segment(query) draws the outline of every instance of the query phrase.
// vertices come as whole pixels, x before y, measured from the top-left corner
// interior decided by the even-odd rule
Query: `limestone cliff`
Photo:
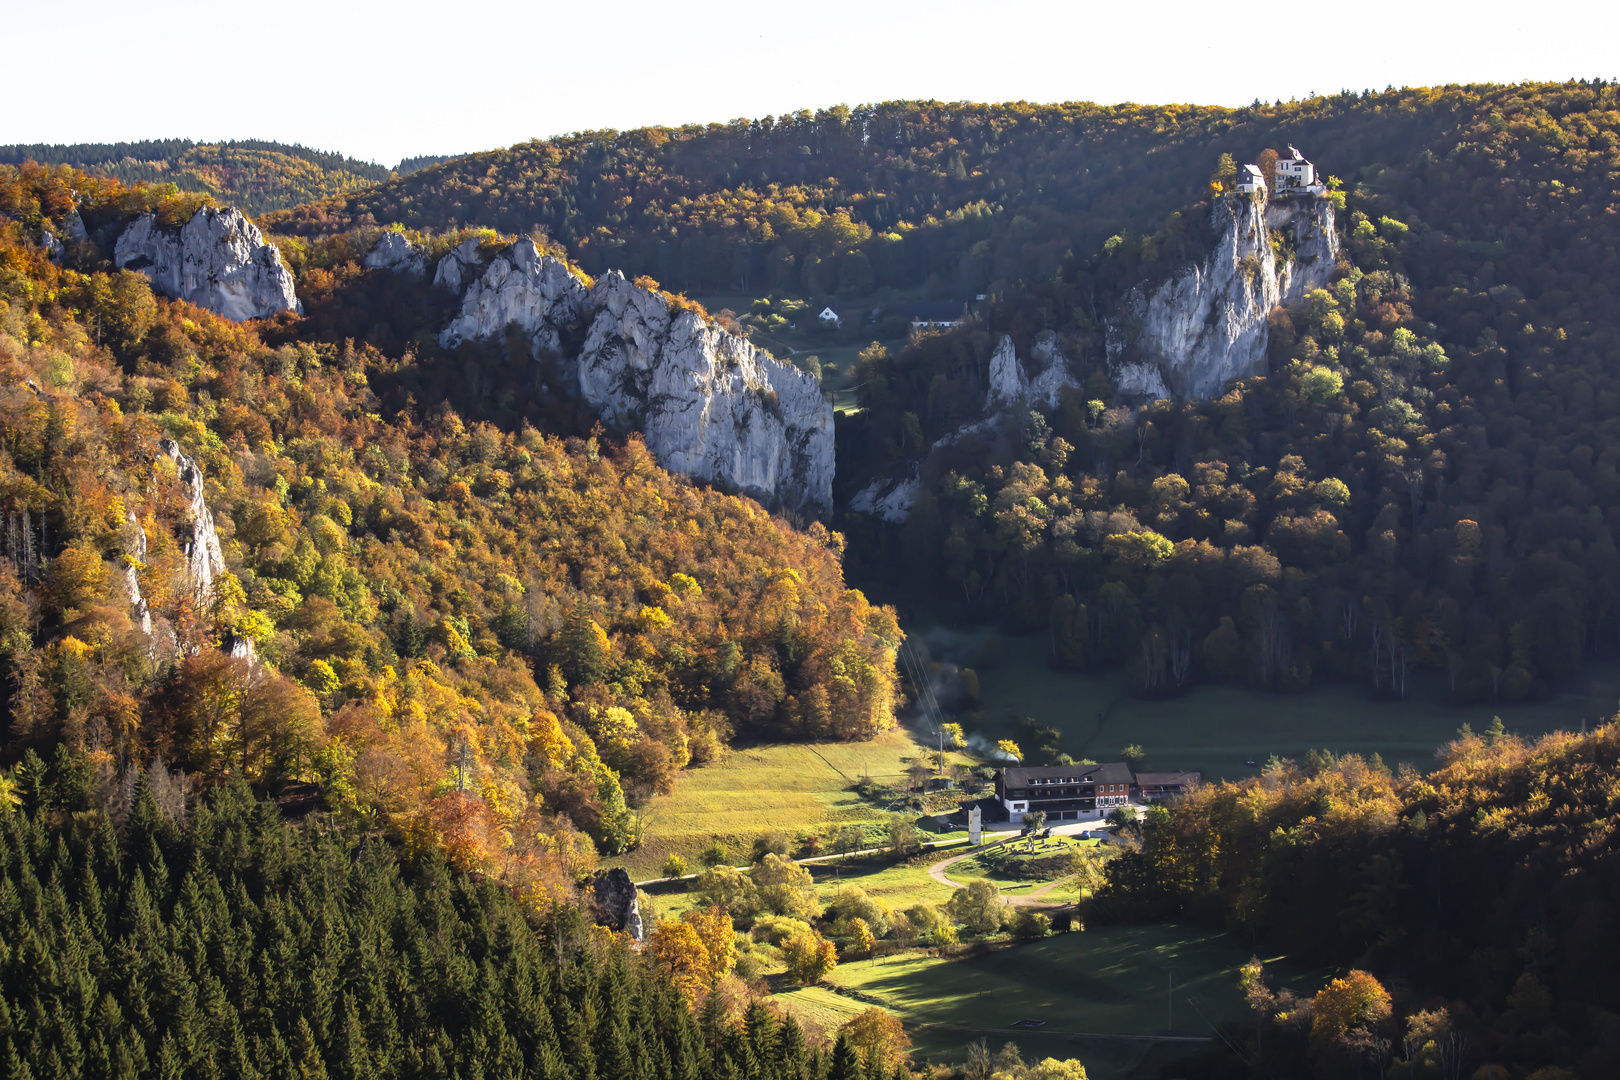
[[[440,342],[450,348],[464,340],[493,337],[503,332],[508,325],[516,324],[532,337],[536,356],[543,351],[560,352],[562,331],[581,322],[586,314],[587,289],[562,261],[541,255],[533,241],[523,238],[494,258],[486,269],[478,261],[475,240],[461,245],[440,261],[435,283],[460,290],[467,280],[460,313],[440,333]]]
[[[182,299],[236,321],[263,317],[285,310],[301,312],[291,273],[281,264],[277,247],[265,241],[258,227],[234,209],[203,208],[178,230],[160,224],[152,214],[143,215],[122,232],[115,246],[114,264],[147,275],[155,290],[175,299]]]
[[[153,623],[149,606],[140,589],[137,568],[147,559],[148,541],[144,530],[133,511],[127,511],[127,522],[133,530],[132,544],[124,570],[125,587],[138,624],[148,639],[153,635]]]
[[[164,440],[160,445],[165,454],[174,461],[180,481],[186,486],[188,494],[188,514],[191,539],[184,547],[187,557],[187,579],[195,595],[204,602],[212,597],[214,581],[226,568],[213,516],[206,503],[202,470],[172,440]]]
[[[1012,339],[1006,335],[1002,336],[990,360],[986,412],[991,414],[1028,407],[1055,408],[1061,403],[1063,390],[1080,388],[1070,363],[1061,351],[1054,332],[1046,331],[1037,336],[1029,354],[1036,374],[1032,377],[1016,353]]]
[[[906,477],[876,479],[854,495],[847,506],[852,511],[870,514],[892,524],[903,524],[907,519],[921,487],[921,472],[934,451],[975,435],[993,435],[1007,424],[1022,423],[1028,410],[1036,408],[1054,409],[1061,404],[1064,391],[1080,389],[1069,360],[1062,353],[1055,332],[1046,331],[1036,337],[1029,355],[1037,374],[1030,378],[1010,336],[1003,334],[990,358],[985,409],[987,418],[964,425],[935,441]]]
[[[1212,398],[1233,380],[1265,371],[1268,315],[1276,305],[1301,299],[1309,290],[1323,286],[1333,269],[1338,250],[1332,202],[1315,196],[1293,197],[1267,202],[1263,196],[1244,193],[1217,200],[1211,210],[1218,241],[1211,255],[1150,291],[1134,290],[1109,326],[1108,355],[1120,392],[1126,396]],[[1280,258],[1272,242],[1272,229],[1282,235],[1285,254]]]
[[[496,336],[514,324],[531,337],[536,355],[555,354],[569,390],[583,396],[608,423],[622,430],[641,429],[649,449],[664,468],[752,495],[769,504],[820,513],[830,510],[833,467],[833,416],[816,380],[687,310],[677,310],[663,294],[631,284],[618,272],[607,273],[588,290],[563,262],[540,253],[531,240],[521,239],[484,265],[473,241],[458,247],[438,263],[435,282],[464,292],[460,312],[439,335],[443,345]],[[582,338],[577,355],[565,355],[568,343]]]
[[[383,234],[364,259],[362,264],[369,269],[382,269],[406,275],[421,280],[426,274],[426,256],[422,248],[399,233],[390,231]]]

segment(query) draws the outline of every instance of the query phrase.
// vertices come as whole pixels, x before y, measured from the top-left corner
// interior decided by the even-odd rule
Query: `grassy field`
[[[1174,923],[1093,928],[1055,936],[1033,944],[1000,948],[970,959],[948,961],[917,952],[840,965],[829,977],[832,982],[854,989],[903,1018],[920,1052],[940,1060],[962,1060],[966,1044],[981,1037],[977,1029],[1005,1028],[1022,1019],[1044,1020],[1049,1031],[1144,1035],[1205,1035],[1214,1023],[1243,1017],[1246,1011],[1236,988],[1238,970],[1252,953],[1224,934]],[[1274,956],[1266,961],[1280,984],[1305,994],[1319,990],[1324,973],[1307,971]],[[1035,1042],[1060,1041],[1061,1036],[1016,1036],[1020,1045],[1035,1051]],[[1169,1029],[1168,989],[1174,969],[1174,1030]],[[1040,1049],[1041,1053],[1080,1057],[1090,1068],[1087,1052]]]
[[[868,825],[875,834],[895,816],[861,798],[852,788],[864,776],[892,782],[902,778],[908,765],[925,753],[906,729],[897,728],[869,742],[852,744],[774,745],[734,750],[721,766],[694,770],[680,777],[673,795],[655,797],[642,818],[643,842],[638,850],[607,864],[623,866],[638,880],[655,877],[668,854],[676,851],[695,867],[697,853],[719,837],[738,861],[746,861],[753,840],[768,830],[779,829],[794,835],[822,832],[849,824]]]
[[[1546,701],[1514,705],[1455,707],[1446,703],[1443,677],[1425,672],[1411,678],[1405,701],[1374,701],[1364,686],[1339,683],[1320,684],[1300,694],[1267,694],[1227,685],[1205,685],[1180,698],[1154,702],[1132,697],[1124,672],[1068,673],[1048,668],[1046,640],[1038,636],[1001,639],[1002,663],[980,669],[982,733],[993,739],[1011,735],[1025,716],[1063,732],[1063,750],[1076,758],[1116,761],[1123,746],[1135,743],[1146,749],[1148,769],[1197,769],[1210,779],[1239,779],[1256,773],[1243,762],[1275,755],[1298,759],[1311,748],[1379,755],[1392,767],[1403,760],[1421,769],[1431,766],[1435,750],[1467,722],[1478,732],[1499,714],[1509,730],[1529,737],[1560,728],[1572,730],[1615,713],[1620,670],[1613,665],[1589,664],[1589,673]],[[936,656],[970,658],[977,636],[936,629],[923,633]]]

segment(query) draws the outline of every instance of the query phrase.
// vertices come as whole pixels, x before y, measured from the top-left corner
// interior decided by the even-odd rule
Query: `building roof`
[[[1021,766],[1007,767],[1001,770],[1004,787],[1021,788],[1028,786],[1032,780],[1092,783],[1130,784],[1133,776],[1125,763],[1105,763],[1107,764],[1028,767]]]
[[[1201,782],[1201,773],[1194,771],[1176,771],[1174,772],[1142,773],[1137,774],[1136,781],[1139,787],[1188,786]]]
[[[902,316],[914,321],[930,321],[945,322],[961,320],[966,316],[967,303],[958,301],[944,301],[942,302],[930,302],[895,304],[886,309],[885,314]]]

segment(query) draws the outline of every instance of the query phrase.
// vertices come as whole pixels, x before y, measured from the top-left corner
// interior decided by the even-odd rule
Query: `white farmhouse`
[[[821,311],[818,316],[819,321],[825,326],[835,328],[841,328],[842,323],[840,315],[829,305]]]

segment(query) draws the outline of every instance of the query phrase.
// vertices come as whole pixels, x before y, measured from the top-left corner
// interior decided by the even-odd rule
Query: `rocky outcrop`
[[[145,563],[148,548],[147,535],[133,511],[127,511],[127,521],[135,533],[124,571],[125,588],[139,625],[149,639],[153,632],[153,622],[149,607],[140,590],[137,568]]]
[[[1212,208],[1213,224],[1220,238],[1212,255],[1149,292],[1135,290],[1109,325],[1108,353],[1122,394],[1206,399],[1218,395],[1230,381],[1264,371],[1267,340],[1267,316],[1274,307],[1325,283],[1338,256],[1332,203],[1309,195],[1267,203],[1263,195],[1243,193],[1217,200]],[[1282,234],[1292,253],[1279,258],[1270,238],[1273,228]]]
[[[172,440],[165,440],[160,444],[163,452],[174,461],[180,481],[187,486],[189,496],[188,515],[192,539],[184,547],[187,558],[187,578],[195,596],[205,601],[212,597],[214,581],[226,568],[213,517],[206,503],[202,470]]]
[[[1062,352],[1055,332],[1049,330],[1037,335],[1031,349],[1029,370],[1036,372],[1028,380],[1027,398],[1030,403],[1045,408],[1055,408],[1061,405],[1064,391],[1081,389],[1070,362]]]
[[[265,241],[258,227],[234,209],[203,208],[178,230],[160,224],[152,214],[145,214],[123,231],[115,246],[114,263],[118,268],[138,271],[148,277],[156,291],[175,299],[182,299],[236,321],[265,317],[280,311],[302,311],[290,272],[281,264],[278,248]]]
[[[634,285],[617,272],[605,273],[589,291],[562,261],[541,254],[532,242],[523,238],[483,266],[474,241],[461,245],[439,262],[435,282],[455,289],[467,282],[460,312],[440,334],[443,345],[496,336],[515,324],[531,337],[536,355],[555,354],[568,389],[587,400],[606,422],[622,430],[641,429],[648,449],[665,468],[777,505],[819,513],[830,511],[833,468],[833,415],[816,379],[756,348],[746,339],[710,324],[693,310],[678,310],[665,295]],[[564,355],[567,341],[584,340],[576,355]]]
[[[1010,336],[1003,335],[992,355],[989,365],[989,384],[986,409],[991,412],[1010,407],[1022,402],[1027,395],[1027,383]]]
[[[640,914],[637,889],[626,871],[620,867],[597,872],[589,883],[589,900],[596,922],[616,932],[626,932],[635,941],[642,941],[644,937],[643,922]]]
[[[463,242],[440,259],[435,271],[434,284],[459,292],[482,272],[483,260],[480,251],[480,242],[475,238]]]
[[[902,480],[882,479],[874,481],[855,495],[849,502],[848,509],[855,512],[869,514],[891,524],[902,524],[907,520],[920,488],[919,477],[913,476]]]
[[[1288,305],[1300,302],[1309,292],[1326,286],[1336,265],[1339,249],[1334,205],[1326,199],[1307,200],[1295,198],[1271,202],[1266,209],[1266,224],[1284,235],[1287,254],[1279,268],[1279,289],[1282,304]]]
[[[1030,378],[1010,336],[1001,336],[989,363],[989,385],[986,396],[986,418],[962,426],[932,443],[909,477],[876,479],[858,492],[847,505],[851,511],[870,514],[890,524],[904,524],[921,489],[921,472],[931,453],[974,435],[993,435],[1010,421],[1022,421],[1030,408],[1056,408],[1062,403],[1063,392],[1081,388],[1054,332],[1046,331],[1037,336],[1029,355],[1037,374]]]
[[[536,357],[543,351],[561,352],[561,332],[580,323],[586,314],[588,293],[583,283],[558,259],[542,256],[532,241],[526,238],[518,241],[499,255],[467,287],[460,312],[440,333],[441,344],[451,348],[462,341],[493,337],[514,323],[532,337]],[[446,285],[460,281],[469,269],[476,265],[476,243],[469,241],[442,259],[435,282]]]
[[[1030,407],[1053,408],[1060,406],[1064,390],[1080,388],[1068,359],[1062,354],[1055,332],[1045,331],[1037,337],[1031,350],[1031,361],[1037,373],[1031,378],[1017,355],[1010,335],[1002,336],[990,360],[986,412],[991,414],[1012,409]]]
[[[380,269],[402,274],[420,280],[426,276],[426,254],[422,248],[400,233],[390,231],[384,233],[363,260],[363,265],[369,269]]]

